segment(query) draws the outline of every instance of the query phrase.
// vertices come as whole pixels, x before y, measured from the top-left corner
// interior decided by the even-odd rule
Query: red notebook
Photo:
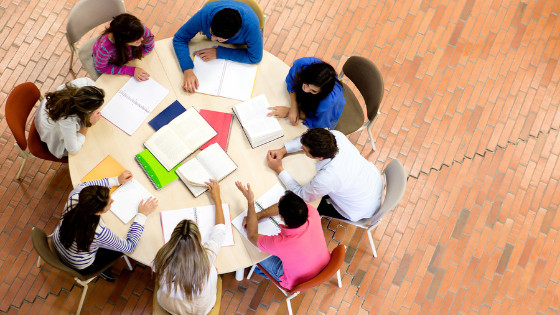
[[[233,114],[229,113],[219,112],[210,110],[200,109],[200,114],[212,127],[218,134],[200,147],[201,150],[205,148],[214,143],[218,143],[224,151],[227,151],[227,147],[231,126]]]

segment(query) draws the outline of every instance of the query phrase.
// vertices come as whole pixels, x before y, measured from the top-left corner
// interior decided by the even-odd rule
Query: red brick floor
[[[349,137],[367,158],[380,168],[393,159],[401,160],[409,175],[407,191],[402,202],[373,233],[380,257],[373,259],[364,231],[335,221],[324,222],[326,238],[331,249],[341,242],[349,247],[343,270],[343,288],[336,287],[334,279],[295,299],[294,310],[297,314],[430,313],[558,313],[560,302],[560,214],[556,215],[560,201],[560,110],[560,65],[560,0],[494,1],[470,0],[372,1],[327,0],[323,1],[259,0],[267,18],[265,30],[265,48],[289,64],[298,57],[313,55],[333,64],[338,71],[350,55],[362,55],[376,62],[385,79],[385,94],[379,118],[372,128],[378,150],[372,153],[365,131]],[[69,313],[75,310],[81,291],[71,278],[44,265],[39,269],[34,266],[37,257],[30,240],[31,226],[52,230],[59,220],[61,207],[71,187],[67,166],[31,158],[20,184],[14,177],[22,161],[0,110],[0,313]],[[63,30],[70,9],[76,0],[4,1],[0,1],[0,102],[3,108],[7,95],[15,85],[27,81],[35,82],[44,93],[72,78],[68,71],[69,53]],[[121,263],[114,268],[121,277],[113,284],[98,279],[90,288],[83,313],[151,313],[153,282],[149,268],[138,264],[131,273]],[[283,295],[259,276],[238,283],[230,273],[225,276],[221,314],[287,313]],[[127,9],[142,19],[160,39],[170,37],[201,6],[203,1],[126,0]]]

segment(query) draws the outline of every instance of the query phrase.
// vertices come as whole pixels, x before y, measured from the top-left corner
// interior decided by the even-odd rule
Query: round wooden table
[[[163,244],[163,238],[159,212],[168,210],[208,205],[213,204],[207,192],[195,199],[183,183],[177,180],[157,192],[134,159],[135,155],[144,149],[143,144],[155,131],[146,123],[177,99],[186,108],[193,106],[198,110],[203,109],[232,113],[232,107],[240,101],[196,93],[190,94],[182,90],[182,73],[172,45],[172,38],[157,41],[154,51],[142,59],[131,62],[132,65],[139,66],[146,70],[152,78],[171,91],[131,137],[103,118],[88,131],[86,141],[79,153],[69,156],[69,166],[72,183],[76,186],[86,174],[108,155],[112,156],[127,169],[131,171],[134,177],[159,200],[159,208],[148,217],[142,237],[136,250],[128,256],[146,265],[150,266],[158,250]],[[266,154],[268,150],[280,148],[284,142],[300,136],[306,129],[304,125],[293,126],[285,119],[279,119],[284,132],[283,137],[254,149],[250,146],[237,119],[233,118],[227,152],[239,168],[220,182],[222,201],[230,204],[232,220],[247,208],[247,201],[237,189],[234,182],[250,183],[257,199],[279,181],[276,174],[266,166]],[[268,52],[264,52],[263,59],[259,65],[253,95],[265,94],[271,106],[289,106],[289,96],[286,90],[285,78],[289,70],[288,66]],[[268,254],[262,253],[233,227],[235,245],[221,248],[215,263],[219,273],[240,271],[266,258]],[[315,173],[314,162],[302,154],[290,155],[284,159],[284,167],[301,183],[307,183]],[[95,83],[106,92],[105,105],[131,77],[123,75],[102,75]],[[113,232],[124,238],[131,223],[124,225],[111,211],[103,214],[103,219]],[[216,45],[215,42],[195,38],[191,43],[191,52]],[[198,150],[187,159],[197,155]]]

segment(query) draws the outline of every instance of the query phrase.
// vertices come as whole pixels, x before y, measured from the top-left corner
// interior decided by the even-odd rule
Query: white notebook
[[[199,113],[194,107],[190,107],[187,111],[178,116],[169,123],[161,128],[144,143],[145,147],[152,153],[165,168],[169,171],[201,146],[218,134]]]
[[[125,225],[137,214],[138,206],[142,200],[146,200],[150,197],[154,197],[135,179],[133,178],[122,185],[110,195],[114,201],[111,206],[111,210]]]
[[[101,111],[102,116],[129,135],[131,135],[138,129],[141,124],[165,97],[170,91],[151,78],[145,81],[138,81],[132,76],[127,82],[115,95]]]
[[[179,222],[185,219],[188,219],[196,222],[199,228],[203,243],[209,239],[211,229],[215,224],[215,206],[213,205],[198,207],[164,211],[160,212],[160,216],[163,233],[164,243],[167,243],[171,237],[173,231]],[[222,204],[226,229],[226,236],[222,245],[223,246],[230,246],[234,245],[234,242],[229,204]]]
[[[194,61],[194,72],[199,82],[199,87],[196,91],[200,93],[224,97],[243,101],[251,98],[257,71],[257,65],[241,63],[229,60],[221,59],[216,59],[206,62],[196,55]]]
[[[240,122],[247,137],[252,147],[255,148],[261,145],[274,140],[283,136],[283,130],[276,118],[266,116],[271,111],[268,109],[270,106],[265,95],[261,94],[249,100],[234,106],[233,111]]]
[[[211,178],[219,181],[237,169],[237,165],[233,161],[221,147],[218,143],[214,143],[203,150],[194,158],[186,162],[177,169],[176,172],[179,177],[196,198],[207,190],[205,182],[209,182]]]
[[[255,211],[259,212],[277,203],[281,197],[285,194],[285,188],[279,183],[277,183],[255,202]],[[280,216],[275,216],[260,220],[258,223],[258,233],[262,235],[278,235],[281,231],[279,224],[283,223]],[[235,227],[244,237],[248,238],[245,228],[242,226],[243,220],[247,215],[247,210],[246,210],[231,221]]]

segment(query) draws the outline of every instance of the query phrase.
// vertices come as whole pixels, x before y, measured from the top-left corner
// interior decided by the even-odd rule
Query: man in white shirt
[[[355,221],[372,216],[380,208],[382,192],[382,176],[375,166],[364,158],[350,141],[340,131],[316,128],[310,129],[299,138],[285,143],[283,148],[275,150],[270,150],[267,155],[267,162],[269,167],[276,172],[287,189],[293,191],[307,203],[322,197],[317,211],[322,215]],[[302,151],[310,158],[317,160],[316,167],[317,173],[309,183],[303,186],[298,183],[282,166],[282,158],[287,154]]]

